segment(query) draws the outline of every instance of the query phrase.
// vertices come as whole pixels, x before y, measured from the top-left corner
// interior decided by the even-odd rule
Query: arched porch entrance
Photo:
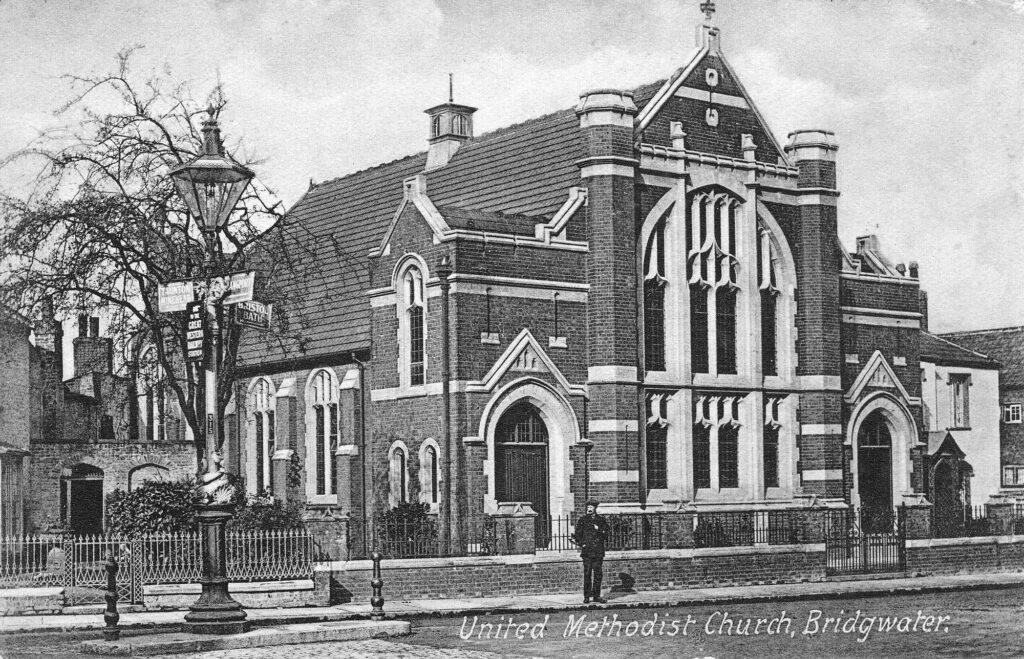
[[[496,499],[499,503],[510,502],[529,502],[536,513],[535,530],[538,546],[545,546],[548,541],[548,525],[546,521],[550,513],[548,471],[548,429],[537,408],[529,402],[521,401],[509,408],[500,418],[495,431],[495,473]]]
[[[864,530],[869,533],[891,528],[891,518],[893,507],[892,461],[892,439],[888,424],[880,412],[875,410],[866,418],[859,431],[857,447],[858,458],[857,474]]]

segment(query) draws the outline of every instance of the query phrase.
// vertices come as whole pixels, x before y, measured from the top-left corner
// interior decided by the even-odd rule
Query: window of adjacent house
[[[140,382],[139,389],[141,393],[143,412],[142,419],[146,427],[145,439],[154,442],[161,442],[166,440],[167,414],[167,393],[164,379],[163,370],[157,360],[155,349],[151,347],[142,354],[139,365]]]
[[[409,267],[403,275],[403,298],[407,321],[406,334],[406,344],[408,348],[409,360],[408,366],[410,386],[424,385],[425,379],[425,336],[424,325],[425,319],[423,281],[422,272],[415,267]]]
[[[1003,422],[1010,424],[1018,424],[1022,423],[1022,404],[1018,403],[1010,403],[1003,406]]]
[[[965,374],[951,374],[948,379],[951,397],[951,428],[969,428],[969,398],[970,376]]]
[[[315,455],[311,456],[313,465],[314,493],[318,495],[336,495],[337,463],[335,456],[338,445],[338,408],[337,387],[332,372],[322,368],[314,377],[310,392],[310,405],[312,409],[313,437],[312,448]]]
[[[687,220],[687,274],[690,290],[691,370],[695,373],[735,374],[737,370],[737,357],[736,316],[738,287],[737,276],[736,242],[739,208],[739,202],[727,194],[715,192],[699,192],[692,197]],[[710,355],[715,357],[713,364]]]
[[[664,371],[666,367],[665,362],[665,290],[667,282],[665,275],[664,240],[665,222],[663,218],[653,232],[647,249],[644,285],[644,331],[645,361],[646,369],[650,371]]]
[[[252,446],[255,458],[255,491],[260,494],[266,490],[273,490],[273,477],[272,460],[275,449],[275,412],[273,408],[274,399],[270,382],[265,379],[259,379],[253,387],[251,398],[254,434]]]
[[[1024,486],[1024,465],[1009,465],[1003,467],[1003,486]]]
[[[392,508],[408,501],[407,480],[407,452],[405,446],[397,443],[391,447],[389,462],[389,502]]]

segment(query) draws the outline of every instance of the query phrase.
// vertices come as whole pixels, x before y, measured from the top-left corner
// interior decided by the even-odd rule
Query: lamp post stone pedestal
[[[198,600],[192,604],[181,631],[199,634],[234,634],[250,631],[251,625],[242,606],[229,595],[226,574],[226,523],[231,517],[231,505],[203,504],[197,506],[197,517],[204,546],[204,576],[201,581],[202,592]]]

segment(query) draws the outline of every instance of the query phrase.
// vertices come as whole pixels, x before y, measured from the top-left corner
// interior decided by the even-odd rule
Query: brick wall
[[[1024,536],[992,536],[991,537],[915,540],[907,540],[906,560],[908,573],[933,574],[983,573],[990,572],[1024,572]]]
[[[43,532],[61,525],[60,483],[62,471],[82,463],[101,468],[104,473],[103,490],[106,495],[116,489],[127,489],[129,473],[134,468],[150,463],[169,469],[170,480],[193,477],[196,470],[194,446],[190,443],[161,443],[41,444],[33,446],[28,467],[30,496],[25,498],[26,528],[27,532]]]
[[[823,544],[807,546],[739,549],[671,550],[636,552],[609,552],[604,563],[604,591],[630,588],[641,591],[736,585],[749,585],[824,580],[825,556]],[[382,562],[385,600],[530,595],[582,591],[582,562],[575,553],[554,553],[531,556],[396,560]],[[372,562],[362,560],[322,565],[318,570],[330,570],[332,582],[332,603],[369,600]]]

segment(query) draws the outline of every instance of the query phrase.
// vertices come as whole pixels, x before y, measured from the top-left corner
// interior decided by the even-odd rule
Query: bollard
[[[118,595],[116,577],[119,568],[113,551],[108,550],[104,566],[107,573],[107,589],[104,596],[106,601],[106,609],[104,616],[105,627],[103,631],[105,641],[118,641],[120,631],[118,626],[119,616],[117,608]]]
[[[380,563],[383,555],[378,551],[374,551],[371,555],[371,559],[373,563],[373,570],[371,582],[372,594],[370,601],[372,608],[370,615],[371,619],[377,621],[383,620],[385,616],[383,608],[384,603],[384,599],[382,595],[382,588],[383,582],[381,575]]]

